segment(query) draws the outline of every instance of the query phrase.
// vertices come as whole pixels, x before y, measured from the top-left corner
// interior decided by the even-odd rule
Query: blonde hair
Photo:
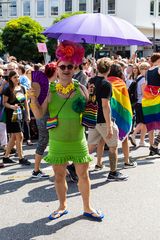
[[[111,64],[111,60],[108,58],[100,58],[102,59],[98,59],[97,62],[97,69],[99,73],[104,74],[102,73],[106,73],[110,70]]]
[[[140,71],[146,69],[148,69],[150,66],[151,65],[147,62],[143,62],[139,64],[139,69]]]

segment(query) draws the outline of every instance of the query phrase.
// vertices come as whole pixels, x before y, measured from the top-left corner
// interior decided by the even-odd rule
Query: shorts
[[[137,103],[135,106],[136,118],[136,124],[143,123],[144,123],[144,118],[142,108],[142,104],[141,103]]]
[[[119,133],[117,125],[114,122],[112,127],[113,131],[113,136],[109,139],[106,138],[107,129],[105,128],[107,128],[106,123],[98,123],[94,129],[89,128],[88,131],[88,144],[91,145],[97,145],[101,139],[102,138],[103,138],[105,142],[108,146],[109,147],[117,147],[118,145]]]

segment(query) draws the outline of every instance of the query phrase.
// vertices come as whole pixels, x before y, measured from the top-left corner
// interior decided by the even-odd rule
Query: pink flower
[[[68,41],[64,41],[62,42],[61,42],[56,51],[56,57],[60,60],[64,61],[68,61],[72,62],[77,65],[80,65],[82,62],[82,60],[84,56],[84,48],[79,44],[72,42]]]

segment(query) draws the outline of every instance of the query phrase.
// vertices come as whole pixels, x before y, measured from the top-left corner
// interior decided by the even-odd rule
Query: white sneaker
[[[124,168],[126,169],[133,168],[137,167],[137,162],[131,162],[129,163],[124,163]]]
[[[49,178],[49,175],[48,175],[44,173],[40,170],[36,172],[34,170],[32,173],[32,178],[39,178],[37,179],[45,178]]]
[[[148,143],[144,141],[145,142],[139,142],[139,147],[149,147],[149,144]]]

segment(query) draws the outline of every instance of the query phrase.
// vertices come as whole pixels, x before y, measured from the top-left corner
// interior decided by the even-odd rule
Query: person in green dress
[[[55,177],[55,183],[56,191],[59,202],[59,206],[57,210],[52,213],[49,217],[50,221],[56,219],[68,213],[66,197],[67,190],[66,175],[66,167],[69,161],[73,161],[78,177],[78,187],[82,196],[83,204],[84,216],[98,221],[102,220],[104,216],[102,212],[96,210],[91,206],[90,199],[90,181],[88,172],[89,162],[92,160],[89,154],[85,134],[85,130],[81,123],[82,110],[80,109],[89,98],[87,89],[72,78],[76,65],[81,64],[84,56],[84,50],[81,45],[67,41],[63,41],[57,48],[56,55],[58,59],[57,64],[58,81],[51,84],[50,86],[49,93],[42,105],[39,105],[33,89],[30,90],[30,94],[32,110],[36,118],[42,117],[45,112],[48,111],[50,117],[48,121],[49,131],[49,149],[48,154],[45,159],[49,164],[52,164]]]

